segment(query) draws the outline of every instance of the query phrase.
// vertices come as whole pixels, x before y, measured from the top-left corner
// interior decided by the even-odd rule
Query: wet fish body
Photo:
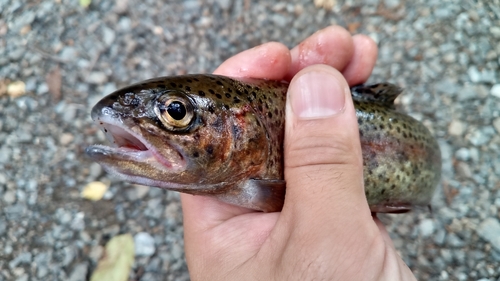
[[[192,194],[212,196],[229,203],[249,208],[268,212],[281,210],[284,201],[286,185],[283,174],[283,146],[285,111],[285,100],[288,84],[284,82],[252,79],[237,79],[213,75],[185,75],[151,79],[119,90],[102,99],[92,110],[92,117],[115,147],[97,145],[87,148],[87,154],[102,165],[108,172],[128,181]],[[439,148],[435,140],[425,126],[409,116],[395,110],[393,102],[402,90],[391,84],[384,83],[367,86],[362,85],[351,88],[359,127],[364,167],[365,192],[372,212],[404,212],[415,206],[429,204],[440,177],[441,159]]]

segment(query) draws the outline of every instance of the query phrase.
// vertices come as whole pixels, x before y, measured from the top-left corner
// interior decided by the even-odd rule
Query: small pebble
[[[154,254],[156,250],[154,238],[148,233],[144,232],[139,232],[141,233],[137,233],[134,237],[135,249],[135,255],[138,256],[150,256]]]
[[[493,85],[490,91],[490,94],[495,97],[500,98],[500,84],[496,84],[494,85]]]
[[[487,241],[498,251],[500,251],[500,223],[498,219],[492,218],[488,218],[482,222],[476,230],[479,236],[486,240]]]
[[[453,120],[450,124],[448,128],[448,131],[450,135],[458,136],[462,136],[465,131],[466,127],[466,124],[458,120]]]

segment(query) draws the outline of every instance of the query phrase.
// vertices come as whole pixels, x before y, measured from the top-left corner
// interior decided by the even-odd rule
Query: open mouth
[[[118,161],[123,160],[138,163],[147,163],[159,169],[169,168],[169,169],[182,167],[184,163],[182,155],[167,143],[163,149],[166,156],[159,153],[156,148],[151,145],[144,137],[130,129],[123,124],[117,122],[121,121],[110,118],[102,117],[95,121],[105,134],[106,137],[112,146],[95,145],[88,147],[86,151],[87,155],[96,160],[105,161],[113,165],[113,161]]]
[[[142,151],[147,151],[148,149],[145,143],[135,136],[126,130],[115,125],[109,124],[99,124],[102,126],[108,140],[112,142],[116,147],[121,148]]]

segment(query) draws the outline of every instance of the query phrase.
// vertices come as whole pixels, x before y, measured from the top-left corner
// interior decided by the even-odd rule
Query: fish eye
[[[169,116],[178,121],[182,120],[186,115],[187,114],[185,105],[181,102],[177,101],[172,101],[167,105],[167,109],[166,110]]]
[[[160,120],[168,129],[173,130],[179,130],[186,129],[191,123],[194,117],[194,111],[193,106],[191,102],[188,98],[178,95],[171,95],[167,94],[158,98],[156,105],[154,109],[157,116]]]

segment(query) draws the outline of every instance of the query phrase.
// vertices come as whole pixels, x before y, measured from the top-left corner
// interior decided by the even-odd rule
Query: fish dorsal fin
[[[378,103],[390,107],[394,107],[394,101],[403,90],[403,89],[393,84],[387,83],[377,83],[379,84],[365,85],[361,85],[355,86],[351,88],[351,92],[354,100],[360,101]]]

